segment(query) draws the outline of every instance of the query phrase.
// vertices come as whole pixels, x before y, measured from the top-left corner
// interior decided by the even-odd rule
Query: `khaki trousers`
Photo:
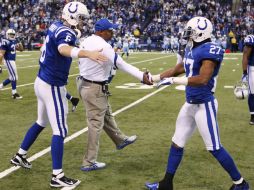
[[[103,129],[116,145],[120,144],[128,137],[121,132],[116,123],[114,117],[112,113],[111,107],[108,101],[108,95],[107,97],[103,91],[102,93],[102,85],[97,84],[85,81],[81,79],[77,79],[77,87],[83,102],[86,109],[86,113],[88,128],[88,139],[86,153],[83,159],[83,166],[89,165],[97,160],[98,153],[99,147],[99,140],[102,129]]]

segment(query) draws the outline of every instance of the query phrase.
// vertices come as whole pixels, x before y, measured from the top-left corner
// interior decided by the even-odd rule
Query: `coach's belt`
[[[92,83],[98,84],[101,85],[105,85],[106,83],[106,81],[94,81],[86,79],[82,77],[81,78],[81,79],[87,82]]]

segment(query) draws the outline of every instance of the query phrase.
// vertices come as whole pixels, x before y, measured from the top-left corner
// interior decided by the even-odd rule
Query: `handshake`
[[[141,81],[145,84],[149,85],[153,85],[154,81],[155,82],[157,83],[156,87],[158,88],[162,86],[163,85],[179,84],[183,85],[187,85],[188,83],[188,78],[186,77],[173,77],[165,78],[161,79],[160,76],[161,75],[151,75],[151,73],[149,72],[144,72],[143,77],[143,81]]]
[[[173,77],[165,78],[161,79],[160,76],[161,75],[151,75],[151,73],[147,71],[148,72],[144,72],[143,77],[143,81],[141,81],[145,84],[149,85],[153,85],[154,81],[155,82],[157,83],[156,87],[159,88],[163,85],[167,85],[176,84],[183,85],[187,86],[188,84],[188,78],[186,77]]]

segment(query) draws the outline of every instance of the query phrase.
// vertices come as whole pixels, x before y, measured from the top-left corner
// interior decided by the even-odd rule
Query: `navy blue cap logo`
[[[71,2],[68,8],[68,11],[71,13],[75,13],[76,12],[78,8],[78,4],[76,4],[76,8],[73,10],[71,10],[72,3]]]
[[[198,29],[203,30],[205,30],[206,29],[208,24],[207,25],[207,20],[204,20],[205,26],[203,27],[202,28],[199,24],[200,20],[199,18],[197,23],[198,25]]]

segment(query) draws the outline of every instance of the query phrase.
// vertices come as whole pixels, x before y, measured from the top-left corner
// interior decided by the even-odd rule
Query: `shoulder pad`
[[[244,45],[247,45],[254,46],[254,35],[248,35],[244,40]]]

